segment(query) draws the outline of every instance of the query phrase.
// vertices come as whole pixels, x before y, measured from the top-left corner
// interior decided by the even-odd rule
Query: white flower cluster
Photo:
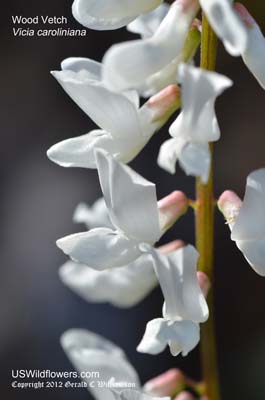
[[[220,139],[220,130],[215,111],[215,100],[233,83],[230,79],[220,74],[203,70],[194,66],[193,59],[200,42],[201,23],[195,18],[201,7],[217,35],[232,56],[240,56],[263,88],[265,88],[265,40],[257,24],[244,7],[229,0],[177,0],[170,6],[161,0],[75,0],[73,4],[73,16],[87,28],[101,30],[116,29],[126,26],[129,31],[140,35],[139,39],[113,45],[106,53],[101,63],[85,58],[68,58],[62,62],[61,71],[53,71],[52,74],[72,99],[95,123],[99,128],[81,136],[64,140],[48,149],[48,157],[60,166],[97,169],[103,196],[91,208],[84,204],[79,205],[74,216],[74,221],[86,223],[88,231],[70,235],[58,240],[57,245],[72,259],[60,268],[62,281],[84,298],[93,302],[108,302],[119,307],[129,307],[139,303],[159,282],[165,299],[162,316],[149,322],[142,340],[138,347],[139,352],[157,354],[169,346],[172,355],[187,354],[198,344],[200,335],[199,325],[208,319],[206,296],[207,277],[197,274],[198,253],[195,248],[177,241],[158,249],[154,247],[162,236],[188,208],[189,202],[184,193],[176,191],[158,202],[155,185],[143,178],[125,164],[133,160],[154,135],[181,106],[181,111],[169,129],[171,138],[162,143],[158,156],[158,165],[170,173],[175,173],[176,161],[188,175],[199,177],[204,184],[208,183],[211,160],[209,143]],[[224,192],[219,201],[219,206],[230,224],[232,237],[249,262],[259,274],[265,275],[265,170],[260,170],[249,176],[244,204],[232,192]],[[65,334],[62,340],[63,347],[78,370],[100,368],[103,376],[135,382],[137,390],[90,389],[97,400],[140,400],[157,399],[146,394],[140,386],[138,377],[120,349],[99,337],[85,331],[72,331]],[[140,96],[149,99],[140,107]]]

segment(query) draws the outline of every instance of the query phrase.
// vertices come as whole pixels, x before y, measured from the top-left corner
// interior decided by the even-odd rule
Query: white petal
[[[138,243],[120,233],[111,230],[106,228],[96,228],[88,232],[84,232],[70,235],[58,240],[57,241],[57,246],[66,254],[70,256],[73,260],[90,266],[90,267],[100,271],[108,268],[119,267],[127,264],[133,261],[139,257],[141,253],[138,246]]]
[[[170,397],[156,397],[150,396],[141,392],[130,389],[128,389],[126,390],[114,392],[114,394],[115,400],[170,400]]]
[[[137,110],[130,100],[125,95],[113,92],[107,89],[104,84],[96,80],[91,80],[89,73],[84,70],[77,73],[69,70],[63,71],[53,71],[52,74],[58,81],[68,94],[76,103],[99,127],[108,132],[114,137],[119,137],[123,138],[128,137],[136,138],[137,136],[141,136],[141,132],[139,124]]]
[[[106,3],[106,0],[74,0],[72,11],[76,20],[85,26],[91,29],[102,30],[107,30],[116,29],[126,25],[140,14],[150,11],[159,5],[162,0],[134,0],[133,2],[130,0],[109,0]]]
[[[224,76],[219,74],[207,71],[182,63],[179,67],[179,80],[182,85],[182,111],[174,122],[170,127],[169,132],[172,137],[178,139],[178,142],[167,142],[161,149],[159,157],[159,164],[170,172],[175,172],[175,161],[179,159],[180,164],[188,175],[200,176],[205,184],[208,180],[210,162],[210,155],[208,143],[219,139],[220,135],[220,131],[215,113],[214,107],[217,96],[221,94],[224,90],[232,85],[232,81]],[[169,145],[172,144],[172,149]]]
[[[201,178],[202,182],[206,184],[208,180],[211,160],[211,156],[208,143],[189,143],[183,147],[181,152],[179,156],[179,163],[187,175],[190,175]]]
[[[113,228],[113,226],[111,223],[108,212],[105,202],[104,198],[100,198],[90,207],[84,203],[80,203],[77,207],[74,213],[73,218],[74,223],[82,223],[86,225],[87,229],[102,227]]]
[[[170,320],[182,319],[187,320],[191,320],[195,322],[205,322],[209,316],[208,307],[198,282],[197,273],[197,266],[198,254],[194,247],[189,245],[172,252],[166,256],[154,250],[152,252],[155,261],[154,266],[165,300],[165,304],[164,317]]]
[[[174,357],[182,353],[183,356],[185,356],[197,346],[199,342],[200,338],[200,329],[199,325],[191,321],[177,321],[172,323],[168,323],[168,327],[169,345],[171,353]]]
[[[128,25],[127,26],[127,30],[133,33],[135,33],[140,34],[142,38],[147,38],[152,36],[156,31],[169,10],[169,5],[164,3],[163,3],[153,11],[141,15],[133,21]]]
[[[261,85],[264,90],[265,88],[265,67],[264,69],[265,61],[265,38],[262,33],[258,25],[256,23],[253,27],[248,30],[248,44],[246,50],[242,53],[242,57],[245,63],[249,69]]]
[[[149,138],[139,137],[127,138],[125,133],[124,138],[120,137],[113,137],[108,133],[102,130],[95,130],[78,137],[67,139],[54,145],[48,150],[47,155],[49,159],[63,167],[97,168],[94,153],[95,149],[102,149],[109,153],[116,159],[125,163],[127,163],[134,159],[144,147],[147,142],[148,142]]]
[[[102,70],[102,64],[98,62],[91,59],[79,57],[72,57],[65,59],[61,64],[61,69],[64,70],[70,70],[77,73],[83,70],[87,71],[90,75],[90,78],[96,80],[100,81],[101,80]]]
[[[88,331],[79,329],[73,329],[63,333],[61,340],[61,344],[68,357],[79,373],[83,372],[87,373],[87,377],[83,380],[87,382],[89,389],[96,400],[114,400],[115,398],[112,392],[108,389],[100,386],[100,382],[105,382],[107,383],[114,378],[116,382],[126,382],[131,384],[135,384],[136,388],[140,388],[140,384],[138,376],[135,370],[126,358],[124,352],[116,345],[100,336]],[[93,377],[89,378],[89,372],[99,372],[99,377],[97,378]],[[93,380],[94,384],[90,384]]]
[[[198,253],[192,245],[189,245],[180,249],[182,256],[183,287],[183,301],[185,309],[187,313],[185,318],[197,322],[204,322],[208,319],[209,315],[209,310],[204,296],[199,284],[197,274]],[[174,262],[174,258],[178,253],[174,252],[169,255],[171,262]]]
[[[177,80],[177,74],[178,68],[181,63],[191,63],[194,56],[199,46],[201,39],[201,34],[199,28],[195,26],[191,27],[185,41],[184,45],[180,54],[167,65],[159,71],[147,78],[146,82],[142,87],[138,89],[143,97],[148,97],[153,95],[169,85],[176,84]]]
[[[150,38],[143,40],[137,40],[115,45],[108,50],[103,60],[104,68],[103,75],[104,79],[110,86],[122,90],[130,88],[137,88],[142,87],[148,77],[156,73],[166,66],[178,56],[182,49],[191,23],[197,12],[196,2],[190,4],[190,8],[184,10],[181,2],[175,2],[171,7],[167,15],[162,22],[155,35]]]
[[[244,25],[235,11],[232,4],[231,0],[200,0],[201,6],[206,15],[212,27],[219,38],[223,40],[224,45],[229,53],[234,56],[239,56],[246,49],[247,43],[247,31]]]
[[[102,130],[93,130],[87,134],[80,136],[64,140],[54,145],[48,150],[47,155],[49,159],[63,167],[75,167],[92,168],[96,168],[96,164],[94,154],[94,148],[102,148],[108,151],[113,149],[114,140],[108,133]]]
[[[109,155],[102,151],[96,150],[96,156],[99,176],[102,189],[104,196],[113,224],[125,233],[129,237],[141,242],[154,243],[159,239],[162,233],[160,230],[157,205],[156,188],[154,184],[146,180],[135,172],[130,168],[116,161]]]
[[[165,350],[167,343],[167,335],[165,335],[166,321],[162,318],[159,318],[152,320],[147,323],[145,332],[143,337],[140,343],[137,348],[137,351],[141,353],[146,353],[154,355],[158,354]]]
[[[137,349],[140,353],[158,354],[165,350],[166,346],[169,344],[172,355],[176,356],[181,353],[186,356],[198,343],[200,338],[199,325],[189,321],[167,321],[161,318],[158,318],[148,322],[145,333]]]
[[[234,226],[232,230],[232,234],[231,236],[232,240],[257,240],[265,238],[265,169],[261,169],[251,173],[248,177],[247,180],[246,192],[243,204],[240,210]]]
[[[185,140],[180,139],[180,140],[174,138],[172,139],[166,140],[161,146],[160,148],[157,162],[159,166],[168,172],[172,174],[176,173],[176,161],[177,161],[182,149],[185,144]]]
[[[115,306],[123,308],[131,307],[137,304],[145,298],[157,285],[157,279],[154,272],[152,263],[147,255],[144,255],[129,265],[104,271],[96,271],[85,265],[76,263],[69,261],[60,268],[59,274],[63,282],[75,292],[87,301],[102,303],[107,302]]]
[[[265,237],[264,239],[258,240],[240,240],[236,241],[236,243],[238,247],[242,252],[245,257],[255,272],[262,276],[265,276]]]
[[[222,75],[185,64],[180,64],[178,74],[179,81],[182,85],[182,112],[171,126],[169,131],[172,137],[183,137],[195,141],[209,142],[218,140],[220,135],[219,129],[214,109],[214,104],[217,97],[226,89],[232,85],[232,81],[228,78]]]

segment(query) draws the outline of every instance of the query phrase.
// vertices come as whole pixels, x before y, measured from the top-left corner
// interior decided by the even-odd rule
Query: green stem
[[[210,177],[208,182],[205,186],[200,179],[196,179],[197,202],[197,206],[195,210],[196,220],[196,243],[198,251],[200,255],[199,262],[199,270],[206,273],[213,284],[214,242],[214,214],[215,204],[213,192],[213,166],[211,165]],[[220,400],[220,394],[218,374],[217,355],[215,339],[213,296],[213,288],[208,296],[208,303],[210,314],[209,320],[204,324],[202,324],[201,337],[201,356],[203,377],[205,384],[206,395],[209,400]],[[201,58],[201,68],[211,70],[215,70],[217,47],[217,39],[208,22],[204,14],[203,16],[202,31]],[[213,156],[213,146],[211,146],[211,151]]]

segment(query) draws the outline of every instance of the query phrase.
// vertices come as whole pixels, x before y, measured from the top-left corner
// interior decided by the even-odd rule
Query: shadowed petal
[[[200,0],[200,4],[208,19],[213,29],[217,35],[223,42],[226,49],[231,55],[235,56],[239,56],[246,49],[248,37],[247,36],[247,31],[244,25],[233,8],[232,1],[230,0]]]
[[[260,28],[254,19],[243,5],[238,2],[235,6],[236,10],[245,24],[247,29],[248,35],[248,41],[246,49],[242,53],[242,57],[246,65],[258,81],[263,89],[265,89],[265,67],[264,69],[265,61],[265,38]]]
[[[74,291],[87,301],[101,303],[108,302],[118,307],[125,308],[134,306],[144,299],[158,284],[156,276],[153,269],[153,265],[148,255],[143,255],[135,261],[128,265],[123,267],[110,269],[103,271],[97,271],[85,265],[69,261],[62,266],[59,271],[62,281]]]

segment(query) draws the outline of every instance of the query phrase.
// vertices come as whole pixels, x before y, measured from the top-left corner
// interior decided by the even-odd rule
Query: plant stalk
[[[195,210],[196,220],[196,243],[197,249],[200,255],[198,267],[200,271],[205,272],[209,278],[212,284],[212,288],[208,297],[208,303],[210,314],[209,320],[201,326],[201,354],[202,370],[206,395],[208,400],[220,400],[220,393],[218,373],[218,369],[217,354],[215,338],[214,309],[213,285],[214,278],[214,216],[215,204],[213,190],[213,166],[211,162],[210,176],[208,182],[205,186],[198,177],[196,181],[197,205]],[[203,13],[202,32],[201,55],[201,68],[213,71],[215,69],[217,49],[217,38],[210,26],[204,14]],[[213,146],[210,144],[212,156],[213,156]]]

